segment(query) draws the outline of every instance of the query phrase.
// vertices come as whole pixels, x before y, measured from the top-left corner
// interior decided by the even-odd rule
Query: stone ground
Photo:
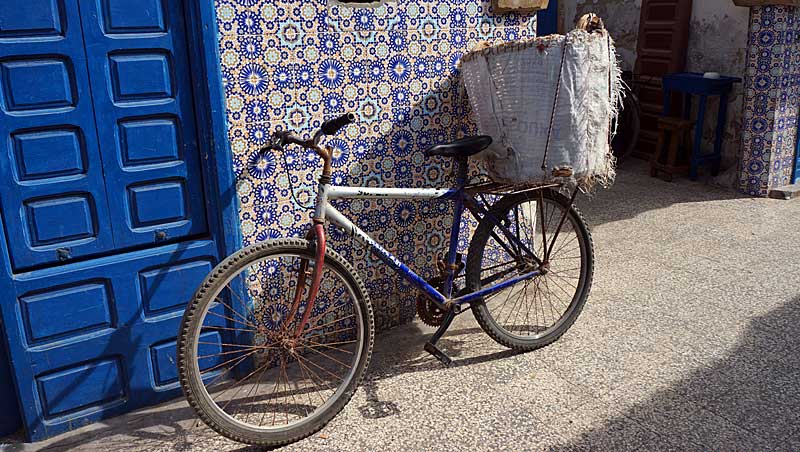
[[[291,451],[614,450],[800,450],[800,264],[800,201],[753,199],[704,184],[685,181],[667,183],[648,177],[645,165],[631,161],[612,189],[580,202],[593,231],[596,253],[596,270],[593,290],[585,310],[575,325],[557,344],[522,356],[510,353],[484,335],[467,312],[441,342],[457,363],[446,369],[421,350],[430,329],[417,322],[380,334],[367,379],[345,410],[319,434],[286,448]],[[175,402],[91,425],[38,445],[9,444],[8,450],[93,450],[146,451],[255,450],[222,439],[202,425],[198,426],[186,403]]]

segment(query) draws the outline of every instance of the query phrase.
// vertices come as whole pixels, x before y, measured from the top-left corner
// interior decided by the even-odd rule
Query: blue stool
[[[699,107],[694,134],[694,141],[690,158],[689,179],[697,180],[698,167],[710,164],[712,175],[718,174],[721,160],[722,141],[726,123],[728,100],[728,96],[734,84],[742,82],[741,78],[721,76],[717,79],[706,78],[700,73],[669,73],[663,76],[664,116],[671,116],[673,93],[682,93],[684,101],[683,119],[691,119],[691,95],[699,95]],[[704,156],[701,151],[701,147],[703,135],[703,127],[707,105],[708,96],[719,96],[720,100],[715,135],[713,153]]]

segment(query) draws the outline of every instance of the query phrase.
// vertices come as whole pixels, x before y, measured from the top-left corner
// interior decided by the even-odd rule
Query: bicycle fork
[[[309,233],[307,238],[311,239],[315,235],[316,255],[314,268],[311,274],[312,278],[306,305],[301,320],[297,326],[294,334],[295,339],[300,337],[310,316],[317,295],[320,287],[326,249],[326,238],[323,224],[315,222],[314,227]],[[291,324],[298,312],[306,284],[306,277],[309,276],[308,260],[303,260],[300,265],[299,271],[298,282],[290,312],[286,322],[287,326]]]

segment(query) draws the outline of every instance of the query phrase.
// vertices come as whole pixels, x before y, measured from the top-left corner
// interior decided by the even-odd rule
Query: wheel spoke
[[[346,271],[346,264],[330,265],[326,256],[323,278],[311,317],[300,335],[292,325],[299,325],[299,320],[287,323],[291,298],[296,291],[298,262],[315,259],[306,248],[292,240],[281,246],[246,253],[226,260],[228,267],[214,270],[204,283],[206,288],[193,303],[196,314],[183,329],[185,348],[190,342],[194,352],[178,354],[193,358],[195,363],[181,363],[181,381],[192,381],[200,390],[187,391],[187,397],[205,399],[203,404],[193,402],[192,406],[213,406],[229,415],[222,420],[211,416],[202,416],[210,422],[221,423],[216,430],[233,431],[248,427],[261,428],[266,436],[280,434],[277,429],[306,429],[314,422],[300,422],[310,417],[320,416],[323,411],[342,407],[334,399],[353,395],[341,389],[360,378],[363,372],[364,347],[371,345],[371,311],[364,308],[367,299],[355,282],[358,278]],[[207,330],[218,336],[212,340],[199,335]],[[301,299],[300,312],[309,306]]]
[[[542,257],[549,250],[547,266],[542,274],[528,280],[521,281],[503,290],[484,297],[478,306],[492,322],[486,323],[485,328],[499,329],[515,339],[514,344],[532,344],[547,340],[564,317],[575,314],[573,299],[583,290],[581,302],[585,301],[588,292],[582,282],[586,276],[584,269],[587,259],[591,259],[591,245],[583,227],[579,227],[581,218],[571,213],[565,213],[570,201],[562,196],[543,190],[537,193],[519,196],[513,199],[499,201],[493,207],[493,215],[517,224],[506,224],[507,228],[518,236],[518,240]],[[505,268],[510,268],[512,277],[536,269],[540,262],[509,262],[510,253],[508,245],[512,241],[499,233],[497,226],[486,223],[478,228],[482,240],[480,280],[477,285],[469,280],[475,278],[475,270],[468,269],[467,283],[483,289],[497,283],[502,279],[493,280],[490,276]],[[471,245],[470,252],[475,251]]]
[[[299,338],[302,340],[308,340],[312,338],[320,337],[324,337],[333,334],[346,331],[352,331],[356,329],[352,327],[348,328],[340,329],[332,331],[331,331],[327,333],[314,335],[310,336],[306,336]]]

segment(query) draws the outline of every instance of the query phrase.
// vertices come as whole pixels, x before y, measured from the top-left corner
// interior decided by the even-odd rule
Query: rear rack
[[[549,188],[559,187],[563,184],[557,183],[542,183],[514,184],[502,183],[491,181],[479,181],[465,186],[464,188],[467,193],[474,194],[506,195],[519,193],[519,192]]]

